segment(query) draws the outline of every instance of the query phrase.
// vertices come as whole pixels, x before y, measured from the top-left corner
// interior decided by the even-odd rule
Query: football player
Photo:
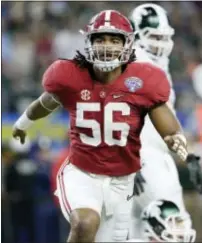
[[[132,216],[139,218],[141,212],[151,201],[161,198],[163,198],[174,201],[182,211],[186,212],[183,200],[182,188],[180,184],[177,169],[174,160],[171,155],[169,150],[165,143],[154,127],[148,115],[145,120],[145,124],[141,133],[141,141],[142,145],[141,152],[142,168],[141,173],[138,174],[135,180],[134,194],[139,195],[140,196],[134,198],[134,215]],[[167,104],[175,114],[174,106],[175,98],[175,93],[173,89],[172,81],[169,69],[169,56],[172,50],[173,46],[172,36],[174,35],[174,30],[170,25],[165,10],[159,5],[150,3],[146,4],[143,4],[134,9],[130,15],[130,19],[134,27],[135,41],[134,47],[137,55],[137,62],[141,62],[148,61],[158,66],[164,70],[170,83],[171,89],[170,95]],[[137,235],[139,231],[138,220],[136,219],[134,224],[131,229],[133,232],[132,237]],[[141,220],[139,219],[139,224],[141,224]]]
[[[91,19],[84,32],[86,46],[84,55],[79,52],[73,60],[56,60],[45,72],[42,79],[44,93],[30,105],[14,125],[13,136],[24,143],[27,129],[37,120],[47,116],[61,105],[70,113],[70,147],[69,156],[59,170],[57,177],[57,193],[62,211],[66,219],[70,222],[71,226],[68,242],[121,241],[126,240],[128,232],[130,214],[132,205],[132,200],[127,201],[127,196],[132,192],[135,173],[141,168],[139,151],[140,147],[140,134],[144,121],[145,114],[149,114],[151,120],[169,148],[173,150],[182,160],[186,160],[187,154],[186,139],[177,120],[166,104],[169,97],[170,87],[165,73],[159,68],[147,63],[134,63],[135,56],[133,48],[134,42],[134,36],[132,27],[128,19],[119,12],[112,10],[107,10],[99,13]]]
[[[196,236],[196,231],[192,227],[191,222],[188,215],[181,212],[178,206],[174,202],[165,200],[157,200],[150,203],[143,211],[141,217],[142,222],[142,226],[141,230],[142,236],[141,240],[133,239],[128,240],[127,242],[191,242],[195,242]]]

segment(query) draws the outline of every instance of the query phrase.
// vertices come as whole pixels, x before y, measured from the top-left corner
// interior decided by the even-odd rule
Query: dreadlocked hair
[[[79,51],[77,49],[75,57],[74,56],[73,60],[76,64],[77,65],[81,68],[86,68],[90,69],[92,68],[92,64],[91,63],[87,61],[86,57]],[[135,49],[133,49],[129,59],[127,63],[128,64],[135,61],[136,60]]]
[[[81,52],[77,50],[76,53],[75,58],[74,56],[73,61],[74,61],[76,62],[76,66],[77,65],[81,68],[92,68],[92,64],[86,60],[86,58]]]
[[[129,63],[136,61],[135,49],[133,49],[128,62]]]

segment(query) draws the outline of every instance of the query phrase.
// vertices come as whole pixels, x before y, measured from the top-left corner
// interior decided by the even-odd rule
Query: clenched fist
[[[186,138],[181,134],[174,134],[176,135],[166,136],[164,139],[169,149],[174,152],[179,156],[182,161],[186,161],[187,155],[188,157],[187,145]]]
[[[24,144],[25,143],[25,139],[27,134],[26,135],[26,131],[18,129],[18,128],[14,126],[13,129],[12,136],[16,139],[20,139],[21,144]]]

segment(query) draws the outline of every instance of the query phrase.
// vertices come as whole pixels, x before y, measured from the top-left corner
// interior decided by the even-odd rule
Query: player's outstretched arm
[[[162,105],[157,107],[151,110],[149,113],[150,118],[153,124],[159,133],[166,143],[170,150],[174,151],[184,162],[186,159],[188,154],[187,149],[187,142],[180,125],[177,119],[174,115],[170,108],[165,104]]]
[[[14,138],[20,139],[20,142],[23,144],[25,141],[26,134],[26,130],[37,120],[43,118],[47,116],[60,106],[60,103],[57,97],[47,92],[44,92],[39,98],[31,103],[25,111],[15,123],[13,127],[13,132],[12,134]]]

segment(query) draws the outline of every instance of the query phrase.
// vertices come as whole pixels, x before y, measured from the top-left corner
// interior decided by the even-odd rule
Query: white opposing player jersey
[[[149,148],[154,147],[158,149],[161,149],[165,151],[168,151],[167,145],[165,143],[154,127],[148,115],[147,115],[145,119],[145,124],[142,130],[141,135],[142,151],[144,151],[144,148],[151,147]],[[135,51],[136,57],[137,58],[136,62],[149,62],[163,69],[166,74],[168,79],[170,82],[171,90],[169,100],[167,104],[172,110],[175,114],[174,108],[175,98],[175,93],[173,89],[173,85],[170,73],[169,72],[169,59],[167,58],[162,58],[157,61],[150,59],[146,51],[139,47],[135,47]]]

